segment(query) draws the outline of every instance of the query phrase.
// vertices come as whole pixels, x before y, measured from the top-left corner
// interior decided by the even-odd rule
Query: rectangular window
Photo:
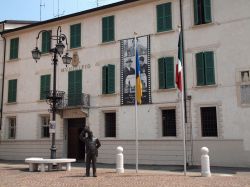
[[[116,137],[116,113],[105,113],[105,137]]]
[[[50,137],[49,128],[50,117],[48,116],[42,116],[41,119],[41,124],[42,122],[41,127],[41,137],[44,138],[48,138]]]
[[[17,59],[18,57],[19,42],[19,38],[13,38],[15,39],[11,39],[10,42],[10,59],[9,57],[10,61],[12,59]]]
[[[105,94],[111,94],[115,92],[115,65],[112,65],[110,64],[106,66],[103,66],[102,71],[102,93]]]
[[[68,105],[71,106],[76,106],[81,105],[82,101],[82,70],[77,70],[75,71],[70,71],[68,74]]]
[[[49,31],[44,31],[42,34],[42,53],[48,53],[51,48],[51,38],[52,32],[51,30]]]
[[[9,139],[15,139],[16,137],[16,118],[9,118],[9,137],[8,135]]]
[[[156,10],[157,8],[157,32],[160,32],[172,30],[172,18],[171,3],[167,3],[163,4],[157,5]]]
[[[211,15],[211,0],[194,0],[194,24],[197,25],[204,24],[212,22]]]
[[[160,58],[158,61],[159,79],[159,89],[166,89],[173,88],[175,87],[174,80],[174,58],[172,57],[166,57],[164,58]]]
[[[81,24],[79,23],[80,24],[71,25],[70,28],[70,48],[74,48],[81,47]]]
[[[240,85],[241,99],[241,104],[250,104],[250,85]]]
[[[215,84],[215,78],[214,61],[214,53],[211,51],[207,51],[209,52],[205,52],[197,53],[196,56],[196,66],[197,84],[199,86],[207,85],[211,85]]]
[[[163,136],[176,136],[176,113],[175,109],[169,109],[167,110],[162,110],[162,130]]]
[[[250,72],[249,70],[245,70],[240,72],[241,82],[240,88],[241,104],[245,105],[249,105],[250,103]]]
[[[42,100],[46,99],[46,97],[49,90],[50,92],[50,80],[51,76],[49,75],[42,75],[40,79],[40,100]]]
[[[102,40],[103,44],[105,42],[114,41],[114,35],[115,31],[114,26],[115,22],[114,24],[114,16],[108,16],[110,17],[106,17],[102,18]]]
[[[16,102],[17,88],[17,79],[13,79],[15,80],[9,80],[8,83],[8,103]]]
[[[218,136],[217,127],[217,120],[216,107],[201,107],[200,112],[201,110],[201,117],[202,135],[204,137],[216,137]]]

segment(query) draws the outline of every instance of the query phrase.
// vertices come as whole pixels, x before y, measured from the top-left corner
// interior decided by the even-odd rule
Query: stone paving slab
[[[195,170],[188,171],[187,176],[184,176],[182,172],[178,172],[170,171],[141,169],[137,175],[134,169],[126,169],[124,174],[116,174],[114,169],[108,168],[98,168],[97,172],[98,176],[97,178],[91,177],[84,177],[84,169],[80,166],[85,164],[79,164],[72,167],[72,171],[68,172],[64,171],[40,172],[28,172],[28,165],[12,162],[0,162],[0,187],[23,187],[30,186],[35,187],[56,186],[61,187],[65,186],[102,187],[138,187],[160,187],[167,186],[171,187],[180,186],[190,187],[211,186],[215,187],[219,186],[228,187],[233,186],[246,187],[250,187],[250,170],[240,170],[240,172],[236,172],[232,170],[233,172],[226,173],[218,172],[214,174],[209,178],[200,177],[200,173]]]

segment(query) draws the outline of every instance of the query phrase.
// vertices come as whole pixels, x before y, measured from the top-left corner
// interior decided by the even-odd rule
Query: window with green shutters
[[[110,94],[115,93],[115,65],[112,65],[110,64],[106,66],[103,66],[102,71],[102,94]]]
[[[114,26],[115,22],[114,24],[114,16],[108,16],[110,17],[106,17],[102,18],[102,40],[103,44],[105,42],[114,41],[114,35],[115,31]]]
[[[82,101],[82,70],[77,70],[75,71],[70,71],[68,74],[68,105],[71,106],[76,106],[81,105]]]
[[[8,103],[16,102],[17,88],[17,79],[13,79],[15,80],[9,80],[8,85]]]
[[[13,38],[15,39],[11,39],[10,42],[10,59],[17,59],[18,57],[19,42],[19,38]]]
[[[81,24],[79,23],[80,24],[71,25],[70,28],[70,48],[74,48],[81,47]]]
[[[194,7],[194,24],[197,25],[204,24],[212,22],[211,9],[211,0],[195,0],[193,1]]]
[[[42,34],[42,53],[48,53],[51,48],[51,37],[52,31],[44,31]]]
[[[157,8],[157,32],[160,32],[172,30],[172,18],[171,3],[167,3],[163,4],[157,5],[156,10]]]
[[[46,99],[47,92],[50,90],[50,84],[51,76],[49,75],[42,75],[40,79],[40,100],[42,100]]]
[[[211,85],[215,84],[215,77],[214,60],[214,53],[211,51],[207,51],[209,52],[201,52],[196,54],[196,69],[197,85],[200,86],[207,85]]]
[[[172,57],[166,57],[164,58],[160,58],[158,61],[159,79],[159,89],[168,89],[173,88],[175,87],[174,80],[174,58]]]

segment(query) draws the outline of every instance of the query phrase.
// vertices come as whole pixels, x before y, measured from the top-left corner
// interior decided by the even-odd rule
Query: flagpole
[[[182,118],[183,136],[183,142],[184,160],[184,175],[186,176],[187,169],[186,168],[187,159],[186,158],[186,130],[185,125],[187,121],[187,117],[186,104],[186,90],[185,73],[185,63],[184,44],[184,40],[183,35],[184,37],[183,30],[183,22],[182,5],[182,0],[179,1],[180,5],[180,19],[181,25],[179,29],[179,34],[181,34],[181,46],[180,46],[182,50],[182,68],[181,79],[181,83],[183,88],[181,93],[181,97],[182,113]]]
[[[138,120],[137,109],[138,108],[137,103],[137,99],[136,95],[137,97],[136,81],[136,54],[137,46],[137,42],[136,38],[137,34],[138,33],[134,32],[134,45],[135,45],[134,47],[135,51],[134,49],[135,61],[135,132],[136,148],[136,173],[138,173],[138,122],[137,124]]]
[[[182,114],[182,120],[183,136],[183,143],[184,159],[184,175],[186,176],[187,169],[186,168],[186,135],[185,120],[185,112],[184,97],[184,90],[182,90],[181,94],[181,98]],[[183,73],[182,71],[181,75],[182,79],[181,77],[182,84],[183,86]]]

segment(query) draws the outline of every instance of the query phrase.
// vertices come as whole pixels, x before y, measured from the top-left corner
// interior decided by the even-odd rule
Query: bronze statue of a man
[[[85,142],[86,152],[87,156],[86,161],[86,176],[89,177],[90,175],[90,165],[92,162],[93,176],[93,177],[97,177],[96,172],[96,158],[98,155],[98,149],[101,145],[99,139],[93,136],[93,132],[87,127],[81,132],[80,137],[80,139]],[[86,138],[86,132],[88,136]]]

